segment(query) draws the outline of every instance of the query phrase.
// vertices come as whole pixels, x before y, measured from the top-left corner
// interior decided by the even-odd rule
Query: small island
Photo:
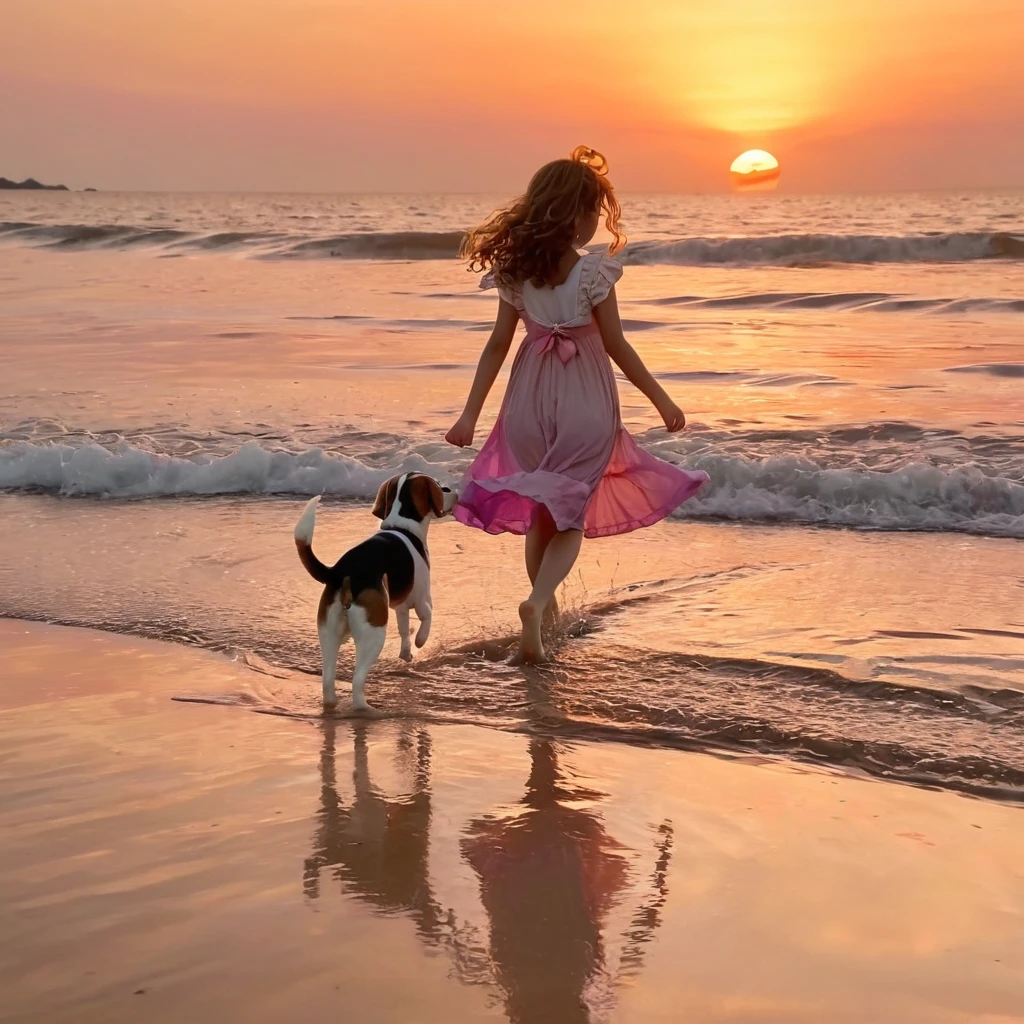
[[[32,178],[28,178],[21,182],[16,182],[0,176],[0,190],[39,190],[62,191],[69,191],[66,185],[45,185]]]

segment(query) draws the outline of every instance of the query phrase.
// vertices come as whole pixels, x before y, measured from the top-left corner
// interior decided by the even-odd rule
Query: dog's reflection
[[[428,850],[431,814],[430,775],[430,736],[424,729],[402,737],[401,743],[410,763],[411,793],[391,800],[373,786],[369,770],[368,723],[357,721],[344,729],[352,735],[354,797],[349,807],[344,806],[338,794],[336,768],[336,743],[337,723],[329,719],[323,723],[324,736],[320,762],[321,796],[312,854],[304,861],[303,890],[310,899],[319,897],[324,873],[339,880],[347,891],[385,911],[411,912],[421,936],[435,938],[440,930],[440,910],[431,892],[428,870]]]

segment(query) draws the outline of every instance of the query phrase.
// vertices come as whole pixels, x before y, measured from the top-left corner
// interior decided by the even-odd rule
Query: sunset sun
[[[748,190],[754,189],[767,190],[773,189],[777,186],[780,175],[779,161],[771,154],[762,150],[749,150],[738,156],[731,165],[730,172],[733,184],[737,189]]]

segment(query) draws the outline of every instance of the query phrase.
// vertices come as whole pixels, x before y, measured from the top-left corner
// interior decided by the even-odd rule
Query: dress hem
[[[653,525],[667,517],[688,500],[710,480],[704,472],[691,472],[690,477],[681,484],[672,499],[641,517],[610,525],[593,528],[574,526],[559,528],[560,532],[571,529],[581,529],[586,539],[620,535]],[[471,503],[465,503],[460,499],[454,510],[454,518],[464,525],[492,535],[507,533],[518,536],[526,535],[532,524],[533,514],[529,523],[521,519],[506,520],[496,517],[485,523]],[[549,505],[543,501],[509,487],[492,490],[484,486],[484,490],[493,495],[506,493],[529,502],[534,515],[539,507],[544,507],[554,519],[556,518]],[[477,486],[481,486],[480,481],[473,481]]]

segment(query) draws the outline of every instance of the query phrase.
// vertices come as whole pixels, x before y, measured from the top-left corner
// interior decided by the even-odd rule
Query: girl
[[[545,661],[541,632],[542,618],[556,614],[555,592],[575,564],[583,539],[627,532],[659,521],[696,492],[708,478],[704,472],[687,472],[640,449],[622,425],[611,359],[655,407],[670,433],[684,429],[686,417],[652,376],[623,335],[614,287],[623,270],[621,264],[607,255],[578,253],[594,236],[603,211],[616,253],[626,241],[619,229],[620,210],[601,154],[579,146],[570,158],[549,162],[534,175],[524,196],[468,234],[460,252],[474,271],[490,270],[480,286],[497,286],[500,303],[495,326],[482,354],[463,413],[445,438],[458,447],[470,446],[483,405],[507,354],[520,318],[527,330],[514,362],[504,401],[491,435],[468,470],[455,511],[458,520],[491,533],[526,534],[526,566],[533,590],[519,608],[522,628],[518,661]]]

